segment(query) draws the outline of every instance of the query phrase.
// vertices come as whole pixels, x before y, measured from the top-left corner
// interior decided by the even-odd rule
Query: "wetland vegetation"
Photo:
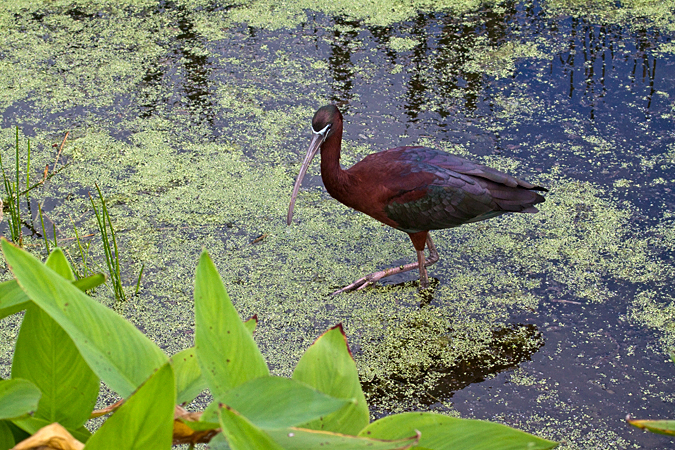
[[[138,295],[119,303],[111,290],[98,288],[94,298],[118,311],[170,355],[194,343],[192,282],[199,253],[207,248],[242,316],[259,315],[258,344],[275,374],[287,376],[318,333],[342,321],[374,416],[416,409],[493,420],[560,442],[563,449],[668,448],[671,440],[627,427],[622,420],[627,413],[639,418],[671,417],[675,379],[667,354],[675,347],[673,292],[675,237],[673,189],[675,156],[675,4],[671,1],[582,2],[552,1],[520,2],[362,2],[244,2],[62,1],[4,3],[0,17],[0,138],[3,164],[14,171],[16,125],[22,152],[31,145],[30,180],[40,180],[46,165],[53,165],[66,132],[70,133],[59,158],[67,166],[20,204],[22,218],[38,226],[23,229],[24,248],[46,258],[46,242],[59,242],[76,271],[106,267],[105,251],[89,198],[101,187],[120,251],[122,284],[132,293],[144,266]],[[336,203],[322,189],[317,164],[311,168],[295,210],[296,224],[286,228],[284,219],[291,188],[308,140],[310,119],[319,105],[338,101],[346,117],[342,165],[349,166],[370,152],[396,146],[421,144],[468,156],[550,188],[539,214],[510,216],[433,234],[443,259],[429,270],[436,281],[431,298],[422,309],[412,275],[394,278],[363,292],[328,298],[327,294],[366,273],[411,259],[408,238]],[[0,321],[0,376],[7,376],[21,316]],[[10,237],[6,211],[0,232]],[[84,260],[77,240],[90,247]]]

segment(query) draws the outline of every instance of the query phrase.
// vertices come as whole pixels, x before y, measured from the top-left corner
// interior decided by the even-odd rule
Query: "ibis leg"
[[[413,270],[418,269],[420,273],[420,290],[428,288],[428,277],[426,267],[436,263],[439,259],[439,255],[431,238],[427,234],[426,245],[429,251],[429,257],[425,259],[424,251],[417,251],[418,262],[390,268],[369,274],[357,280],[353,283],[332,293],[334,295],[344,292],[363,289],[385,277]]]
[[[428,289],[428,276],[427,271],[425,266],[425,262],[426,258],[425,259],[424,251],[417,251],[418,264],[420,277],[419,278],[419,290]]]
[[[423,251],[417,251],[418,263],[419,270],[420,276],[419,286],[420,290],[427,289],[429,285],[427,272],[426,267],[431,265],[435,263],[439,260],[439,255],[431,238],[427,234],[426,245],[429,251],[429,257],[430,258],[426,259]]]

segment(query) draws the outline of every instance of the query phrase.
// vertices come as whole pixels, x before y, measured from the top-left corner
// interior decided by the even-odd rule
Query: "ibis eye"
[[[331,124],[327,124],[324,128],[319,131],[314,131],[314,129],[312,129],[312,132],[315,134],[321,135],[323,138],[324,141],[326,139],[331,127]]]

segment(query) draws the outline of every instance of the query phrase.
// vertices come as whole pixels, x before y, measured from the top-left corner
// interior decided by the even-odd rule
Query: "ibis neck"
[[[321,169],[322,179],[327,190],[331,196],[341,201],[341,194],[349,183],[349,177],[347,172],[340,167],[340,155],[342,136],[342,129],[337,129],[323,144],[321,148]]]

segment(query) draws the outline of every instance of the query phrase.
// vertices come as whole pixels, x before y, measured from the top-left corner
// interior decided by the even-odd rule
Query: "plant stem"
[[[137,296],[139,291],[141,279],[144,268],[144,264],[143,262],[138,278],[136,288],[134,295],[135,296]]]
[[[80,240],[78,231],[76,226],[71,216],[71,221],[73,224],[73,226],[76,237],[78,248],[81,256],[84,269],[84,277],[88,276],[89,272],[90,272],[87,266],[87,264],[83,248]]]
[[[31,153],[30,140],[28,140],[27,158],[26,175],[26,187],[30,186],[30,171]],[[26,194],[26,198],[27,204],[29,201],[29,191],[27,191]],[[31,220],[32,218],[32,213],[31,215]]]
[[[47,250],[47,253],[50,254],[50,247],[49,242],[46,236],[46,232],[44,224],[43,216],[41,206],[38,202],[38,209],[41,223],[43,239],[44,239]]]

